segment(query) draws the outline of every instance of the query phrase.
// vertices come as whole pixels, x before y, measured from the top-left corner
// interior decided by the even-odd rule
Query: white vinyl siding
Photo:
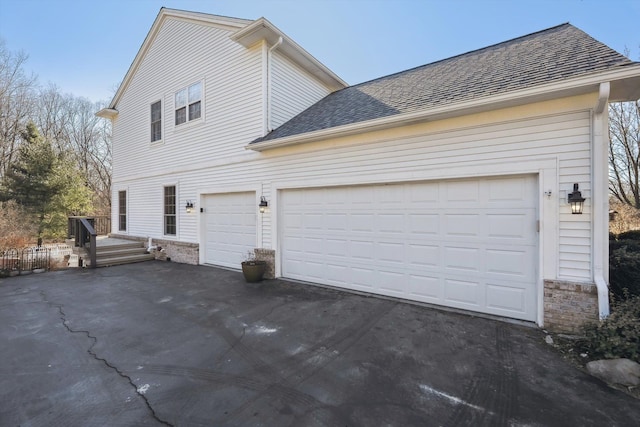
[[[293,63],[276,50],[273,55],[272,60],[272,122],[272,128],[276,128],[303,111],[330,93],[330,90],[312,76],[305,72],[299,67]]]
[[[243,152],[245,145],[263,134],[262,74],[262,49],[258,46],[248,49],[230,40],[230,31],[186,21],[168,18],[160,28],[118,104],[119,115],[114,126],[113,138],[114,142],[113,159],[115,180],[145,171],[165,171],[170,169],[187,167],[208,158],[223,158]],[[202,118],[195,122],[174,126],[174,98],[176,92],[198,81],[202,81]],[[170,120],[164,127],[163,144],[149,147],[149,100],[162,94],[162,115]]]
[[[547,232],[556,236],[558,243],[556,249],[557,271],[545,272],[546,277],[585,280],[591,279],[590,136],[590,113],[586,110],[546,115],[467,127],[461,129],[429,131],[415,136],[397,138],[383,132],[307,145],[279,151],[275,150],[262,155],[251,152],[244,153],[241,162],[212,161],[211,166],[194,169],[187,166],[172,172],[144,178],[140,173],[131,180],[122,180],[130,189],[130,200],[136,200],[136,207],[131,207],[129,228],[132,235],[155,237],[161,219],[153,216],[154,211],[161,211],[161,206],[146,196],[150,190],[168,180],[180,182],[180,192],[190,198],[206,191],[208,186],[222,187],[261,183],[263,193],[270,202],[270,208],[262,217],[262,247],[271,247],[276,244],[273,213],[277,210],[273,185],[315,186],[319,182],[329,182],[335,185],[354,182],[369,183],[398,182],[431,179],[455,178],[452,171],[463,171],[469,176],[492,176],[501,168],[519,169],[521,164],[551,160],[558,167],[550,172],[560,180],[551,190],[560,215],[557,224],[546,224]],[[570,189],[578,181],[586,199],[584,215],[571,215],[566,200],[566,191]],[[198,215],[187,215],[180,218],[181,241],[198,242]],[[555,104],[545,105],[536,111],[545,111]],[[472,124],[473,116],[463,121]]]

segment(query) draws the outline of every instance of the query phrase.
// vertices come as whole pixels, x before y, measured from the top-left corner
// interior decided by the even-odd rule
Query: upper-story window
[[[161,104],[161,100],[151,104],[151,142],[158,141],[162,139],[162,123]]]
[[[175,124],[178,125],[197,119],[201,117],[202,89],[202,83],[198,82],[176,92],[175,97]]]

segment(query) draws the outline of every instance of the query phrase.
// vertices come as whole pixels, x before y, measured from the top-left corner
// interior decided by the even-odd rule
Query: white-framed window
[[[127,231],[127,190],[122,190],[118,192],[118,231]]]
[[[164,189],[163,206],[164,204],[164,235],[171,236],[175,236],[177,233],[177,211],[176,186],[174,185],[170,186],[165,186]]]
[[[175,93],[175,126],[192,121],[200,118],[202,114],[202,82],[198,82],[181,89]]]
[[[162,104],[160,100],[151,104],[151,143],[156,142],[162,140]]]

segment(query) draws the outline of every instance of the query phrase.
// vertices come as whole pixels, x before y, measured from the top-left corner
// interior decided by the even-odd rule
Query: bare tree
[[[616,103],[609,106],[609,188],[612,195],[620,202],[640,210],[640,99],[634,102]]]
[[[16,155],[22,134],[26,128],[27,123],[33,114],[35,97],[34,92],[36,85],[36,76],[27,76],[22,68],[28,57],[23,51],[15,53],[8,50],[4,41],[0,38],[0,179],[5,175]]]

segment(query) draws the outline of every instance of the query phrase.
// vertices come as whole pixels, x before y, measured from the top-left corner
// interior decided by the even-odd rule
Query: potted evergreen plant
[[[251,283],[261,281],[265,272],[266,268],[266,261],[258,260],[255,258],[255,254],[249,250],[245,259],[241,264],[242,268],[242,271],[246,281]]]

